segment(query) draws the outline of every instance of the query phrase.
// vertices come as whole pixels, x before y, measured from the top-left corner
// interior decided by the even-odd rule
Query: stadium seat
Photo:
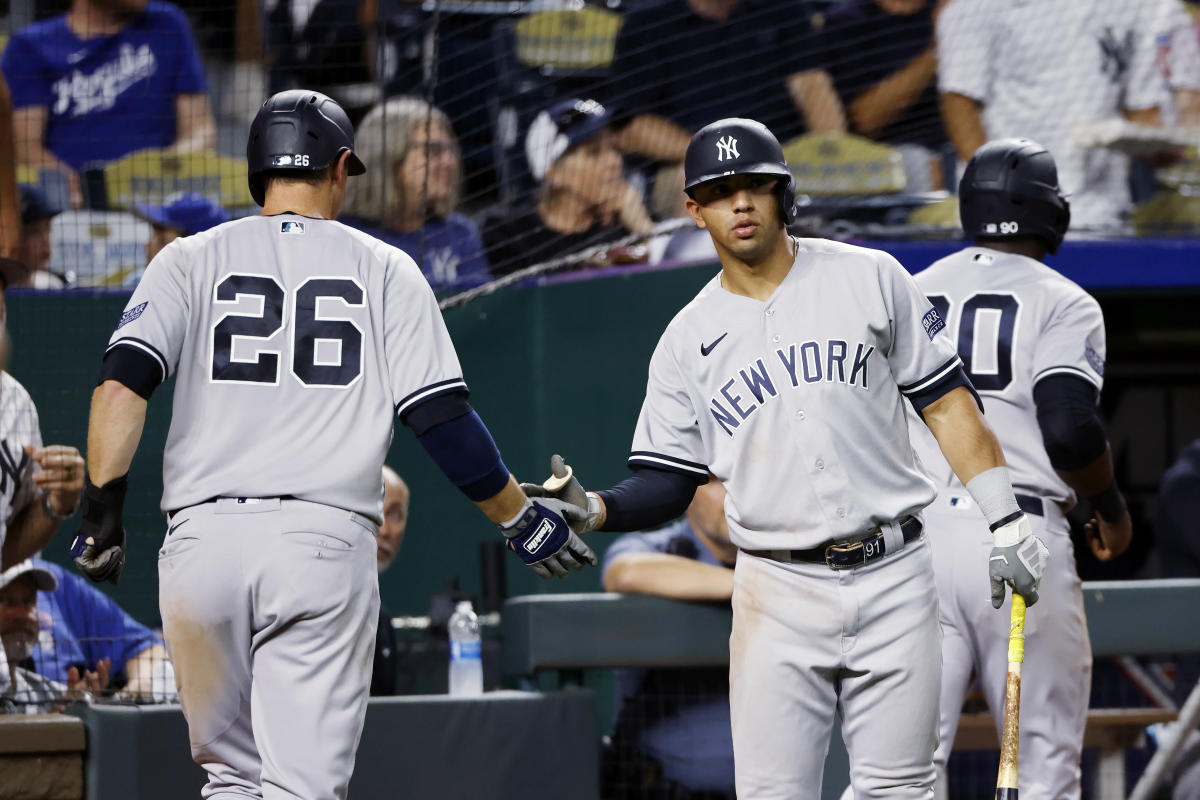
[[[145,247],[150,235],[150,225],[132,214],[120,211],[68,210],[55,217],[51,223],[51,254],[50,269],[61,274],[71,274],[74,284],[85,287],[117,287],[134,285],[146,263]]]
[[[189,191],[198,192],[216,200],[228,210],[254,206],[247,184],[247,169],[244,159],[220,155],[215,152],[193,152],[183,153],[167,149],[147,149],[130,154],[99,169],[87,170],[84,175],[85,191],[89,207],[99,210],[129,209],[134,203],[161,204],[169,195]]]
[[[906,179],[902,156],[893,148],[856,135],[843,133],[813,133],[794,138],[783,145],[784,155],[797,180],[797,194],[821,196],[834,195],[872,195],[898,193],[905,191]]]

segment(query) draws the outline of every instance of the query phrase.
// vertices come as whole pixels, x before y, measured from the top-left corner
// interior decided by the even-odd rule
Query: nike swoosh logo
[[[726,332],[710,344],[706,346],[702,343],[700,347],[701,356],[708,356],[712,351],[728,334],[728,332]]]
[[[174,525],[169,527],[168,536],[169,536],[178,528],[190,521],[190,519],[186,519]]]

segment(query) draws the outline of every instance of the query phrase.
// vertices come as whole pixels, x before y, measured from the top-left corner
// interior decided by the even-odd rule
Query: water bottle
[[[449,621],[450,654],[448,686],[450,696],[470,696],[483,694],[480,626],[470,601],[459,601]]]

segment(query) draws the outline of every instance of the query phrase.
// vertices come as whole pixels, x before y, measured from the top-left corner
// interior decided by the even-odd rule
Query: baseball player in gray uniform
[[[349,120],[333,99],[298,89],[274,95],[262,106],[250,129],[247,150],[251,194],[264,212],[168,244],[150,264],[111,337],[92,402],[81,529],[71,549],[77,564],[91,579],[117,581],[124,562],[125,536],[120,517],[128,473],[153,389],[172,374],[176,377],[171,424],[166,445],[162,505],[169,524],[159,558],[160,604],[165,638],[174,663],[194,760],[208,772],[204,797],[327,800],[345,797],[365,714],[379,601],[375,537],[381,518],[381,469],[398,414],[449,478],[501,528],[515,551],[543,577],[596,560],[562,520],[579,509],[557,500],[529,501],[505,467],[490,434],[468,403],[460,366],[432,292],[414,262],[405,253],[335,221],[350,176],[362,173]]]
[[[913,459],[905,401],[917,408],[993,531],[994,546],[987,560],[993,600],[999,606],[1008,583],[1033,603],[1047,554],[1015,500],[999,444],[984,419],[943,319],[900,265],[884,252],[834,242],[788,236],[795,187],[779,144],[768,129],[751,119],[723,119],[696,132],[685,154],[685,184],[689,214],[711,235],[723,268],[669,324],[651,358],[647,390],[628,462],[635,474],[610,490],[586,494],[588,516],[579,529],[641,529],[680,515],[710,470],[728,488],[725,506],[731,539],[740,549],[734,579],[730,690],[737,793],[740,798],[817,798],[834,714],[841,715],[855,793],[860,798],[931,798],[933,793],[940,679],[940,635],[930,552],[923,539],[920,513],[936,493]],[[568,483],[558,495],[577,499],[579,488]]]
[[[959,192],[962,223],[975,244],[936,262],[915,279],[946,322],[946,338],[954,343],[1005,450],[1018,503],[1052,554],[1039,591],[1050,603],[1028,613],[1021,699],[1019,795],[1024,799],[1080,797],[1080,755],[1089,695],[1091,657],[1080,583],[1064,511],[1081,495],[1096,515],[1086,527],[1090,547],[1101,561],[1123,553],[1130,541],[1131,521],[1114,479],[1108,442],[1097,411],[1105,361],[1105,332],[1100,306],[1084,290],[1040,261],[1057,250],[1069,225],[1070,209],[1059,188],[1055,161],[1041,145],[1026,139],[1005,139],[983,145],[968,162]],[[981,515],[930,435],[913,425],[913,447],[938,488],[938,497],[924,512],[933,552],[943,634],[942,724],[936,762],[943,774],[972,672],[977,673],[999,729],[1003,719],[1008,617],[994,614],[977,590],[988,540],[980,534]]]

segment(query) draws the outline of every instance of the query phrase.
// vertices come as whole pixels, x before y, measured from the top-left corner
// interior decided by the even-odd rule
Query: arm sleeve
[[[16,109],[50,105],[52,94],[51,82],[47,73],[39,67],[42,60],[36,48],[25,33],[19,32],[12,37],[4,48],[3,56],[0,60],[0,67],[10,88],[12,107]]]
[[[155,384],[165,381],[177,366],[189,319],[189,306],[186,294],[186,282],[177,260],[179,249],[173,242],[157,255],[147,268],[118,322],[105,354],[106,359],[118,349],[130,350],[155,364],[157,371]],[[139,386],[126,384],[132,390],[139,391]],[[108,375],[119,380],[125,381],[115,375]]]
[[[634,475],[611,488],[597,493],[605,503],[606,515],[603,530],[634,531],[659,526],[683,514],[694,496],[697,486],[705,482],[687,473],[648,468],[635,470]]]
[[[384,344],[389,371],[389,378],[396,413],[403,419],[411,408],[434,397],[467,391],[459,362],[433,292],[410,257],[399,250],[380,244],[386,251],[386,270],[384,284]]]
[[[175,90],[177,95],[202,94],[206,92],[207,88],[202,60],[189,22],[183,12],[171,5],[169,11],[175,32],[173,38],[175,44],[174,53],[176,60]]]
[[[497,495],[508,482],[510,474],[489,431],[477,414],[466,402],[464,394],[459,394],[435,397],[414,408],[405,418],[417,435],[418,440],[448,479],[473,501],[478,502]]]
[[[993,26],[984,20],[993,12],[984,0],[955,0],[946,5],[937,20],[936,33],[938,67],[937,74],[939,92],[956,92],[984,103],[989,100],[992,82],[993,44]]]
[[[1097,412],[1098,392],[1092,383],[1071,374],[1058,374],[1039,381],[1033,389],[1037,418],[1046,451],[1052,466],[1059,470],[1072,470],[1082,468],[1101,456],[1108,446],[1105,431]]]
[[[1091,383],[1098,392],[1102,389],[1106,352],[1106,345],[1103,315],[1099,305],[1093,298],[1077,286],[1064,284],[1063,291],[1055,296],[1055,307],[1048,316],[1048,321],[1038,333],[1037,345],[1033,350],[1032,383],[1035,388],[1040,381],[1056,375],[1069,375]]]
[[[892,327],[887,357],[890,369],[900,391],[912,404],[918,412],[957,386],[965,386],[974,391],[965,373],[954,342],[946,329],[946,323],[938,310],[922,292],[914,280],[892,256],[878,251],[881,289]]]
[[[632,450],[628,462],[631,469],[646,467],[682,473],[696,478],[702,483],[708,479],[708,471],[706,454],[699,427],[698,417],[676,361],[667,344],[670,329],[660,340],[651,359],[646,394],[634,434]]]

